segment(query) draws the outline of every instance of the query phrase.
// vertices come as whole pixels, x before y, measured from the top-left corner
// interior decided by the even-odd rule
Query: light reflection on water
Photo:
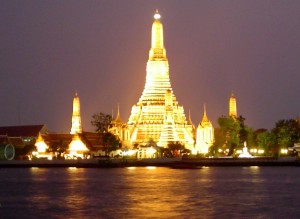
[[[135,168],[98,169],[70,168],[32,168],[0,169],[0,214],[10,218],[147,218],[288,218],[295,218],[300,215],[300,209],[298,205],[300,197],[297,193],[300,182],[300,172],[298,167],[213,167],[191,170],[180,170],[158,167],[139,167]]]

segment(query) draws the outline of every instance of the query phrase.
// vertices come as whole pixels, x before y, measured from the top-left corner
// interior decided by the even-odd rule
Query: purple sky
[[[300,0],[259,0],[195,1],[168,0],[162,1],[118,0],[87,0],[83,1],[65,0],[32,1],[24,0],[1,0],[0,5],[0,101],[1,108],[0,126],[15,125],[46,124],[51,131],[62,132],[69,132],[71,127],[72,99],[77,90],[81,101],[83,130],[92,130],[90,123],[92,114],[99,112],[111,113],[113,108],[115,113],[119,102],[122,120],[128,121],[132,106],[136,104],[143,91],[146,75],[146,64],[150,47],[151,27],[155,10],[159,9],[164,27],[165,45],[170,66],[171,83],[179,104],[183,105],[187,115],[190,109],[193,122],[198,125],[203,113],[203,104],[206,103],[208,117],[216,127],[219,116],[228,114],[228,98],[233,90],[237,99],[238,113],[246,118],[246,124],[254,128],[272,128],[278,119],[290,119],[300,115]]]

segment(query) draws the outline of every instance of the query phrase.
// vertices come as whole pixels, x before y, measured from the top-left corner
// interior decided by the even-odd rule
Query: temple
[[[205,154],[209,152],[209,147],[212,146],[212,145],[214,141],[214,130],[213,126],[211,122],[208,118],[206,114],[206,107],[204,104],[204,113],[202,119],[197,128],[196,139],[196,144],[195,149],[196,153],[198,153]]]
[[[77,93],[76,91],[73,101],[73,108],[72,121],[72,125],[71,129],[70,134],[81,133],[82,133],[81,121],[80,110],[80,101]]]
[[[229,116],[232,117],[236,118],[237,117],[237,113],[236,98],[235,99],[234,94],[232,93],[230,98],[229,101]]]
[[[146,143],[150,139],[155,141],[159,147],[167,147],[169,142],[179,142],[185,145],[186,148],[193,149],[194,145],[194,130],[192,125],[188,123],[185,115],[183,106],[180,106],[177,101],[171,86],[169,75],[169,66],[165,46],[164,48],[163,26],[160,20],[161,17],[157,10],[154,16],[154,21],[152,25],[151,47],[149,53],[149,57],[146,69],[146,81],[144,90],[138,102],[132,107],[131,114],[127,123],[127,127],[128,133],[124,135],[123,142],[129,145]]]

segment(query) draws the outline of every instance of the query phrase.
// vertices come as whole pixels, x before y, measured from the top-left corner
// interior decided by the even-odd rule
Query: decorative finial
[[[204,108],[203,117],[201,122],[202,124],[210,122],[209,121],[207,117],[206,110],[206,105],[204,102]]]
[[[159,14],[157,8],[156,10],[156,14],[155,12],[154,19],[156,19],[157,20],[161,18],[161,15]]]
[[[118,122],[122,122],[122,120],[120,116],[119,106],[119,102],[118,104],[117,115],[115,121]]]
[[[115,118],[119,118],[120,117],[119,106],[119,102],[118,104],[117,113],[117,117]]]
[[[191,118],[191,114],[189,109],[189,111],[188,124],[191,125],[193,125]]]

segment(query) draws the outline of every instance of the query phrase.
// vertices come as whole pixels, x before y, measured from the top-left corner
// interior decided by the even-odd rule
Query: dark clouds
[[[204,103],[206,103],[208,116],[216,126],[216,119],[221,115],[227,115],[230,92],[235,92],[238,103],[238,113],[246,117],[246,123],[255,128],[271,128],[277,120],[293,118],[299,115],[300,107],[299,95],[300,63],[300,1],[257,1],[180,1],[172,0],[160,1],[118,0],[106,1],[60,1],[56,0],[42,1],[19,1],[7,0],[0,3],[0,101],[1,107],[0,126],[9,125],[46,123],[52,131],[69,131],[71,124],[72,100],[74,94],[77,90],[81,101],[83,128],[91,131],[90,122],[92,114],[100,111],[110,113],[119,103],[123,120],[127,121],[133,104],[137,102],[142,92],[145,83],[146,67],[150,45],[150,35],[153,13],[157,7],[160,11],[164,25],[165,45],[169,61],[171,82],[176,96],[180,104],[184,106],[187,114],[190,109],[193,121],[197,125],[202,116]]]

